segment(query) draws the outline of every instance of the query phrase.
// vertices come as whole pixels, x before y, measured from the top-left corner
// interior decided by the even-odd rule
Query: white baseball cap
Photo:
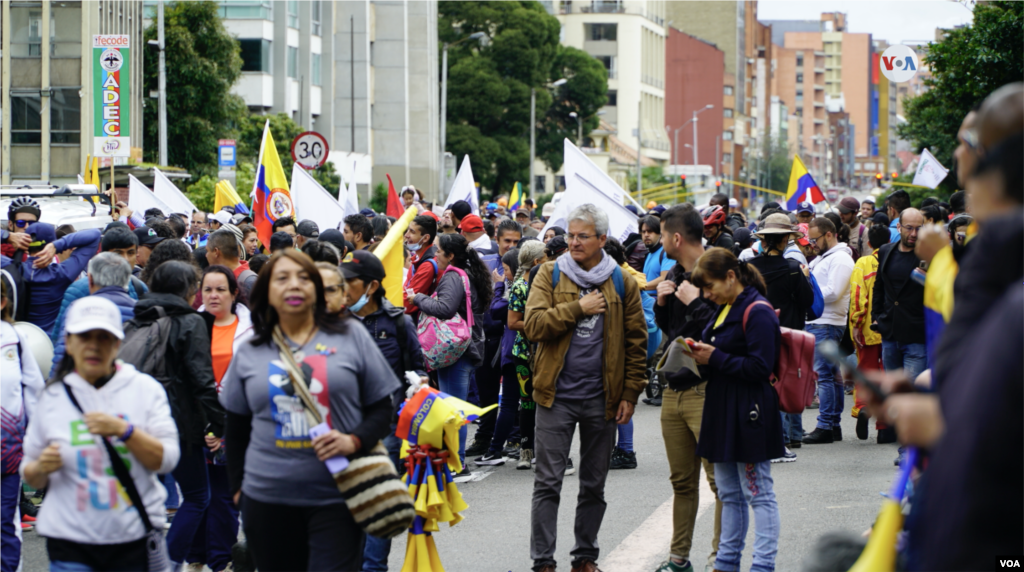
[[[232,215],[226,211],[221,210],[209,216],[209,218],[218,222],[222,225],[231,223],[231,219]]]
[[[730,198],[729,201],[729,207],[732,208],[737,208],[741,205],[739,205],[739,201],[735,198]]]
[[[105,298],[94,296],[87,296],[72,303],[67,312],[66,321],[66,332],[73,334],[81,334],[88,331],[99,329],[107,331],[120,340],[124,338],[121,313],[115,304]]]

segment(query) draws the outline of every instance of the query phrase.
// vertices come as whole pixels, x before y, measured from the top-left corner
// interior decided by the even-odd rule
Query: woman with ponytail
[[[693,350],[697,364],[708,365],[709,375],[697,454],[713,463],[718,495],[723,505],[720,542],[714,568],[718,570],[738,570],[748,522],[748,507],[754,510],[755,538],[752,571],[774,571],[780,528],[779,514],[769,462],[784,455],[783,434],[777,396],[770,382],[781,343],[779,322],[771,304],[764,298],[767,292],[764,280],[756,268],[745,262],[740,262],[732,252],[723,248],[711,248],[700,257],[692,274],[692,283],[703,290],[704,297],[720,306],[717,316],[703,331],[703,341],[694,341]]]

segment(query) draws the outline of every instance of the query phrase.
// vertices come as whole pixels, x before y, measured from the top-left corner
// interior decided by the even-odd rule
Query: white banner
[[[466,154],[451,188],[450,192],[444,206],[449,207],[455,202],[462,200],[467,201],[472,207],[472,214],[479,214],[480,208],[478,193],[473,177],[469,155]]]
[[[297,218],[299,221],[308,219],[314,221],[318,226],[321,232],[327,229],[339,229],[347,210],[332,196],[304,169],[298,163],[294,162],[290,186],[290,191]]]
[[[358,171],[358,160],[352,162],[352,171],[349,177],[349,183],[347,189],[343,183],[340,185],[339,190],[338,202],[342,205],[345,216],[359,213],[357,183],[359,179],[357,175]]]
[[[919,185],[934,189],[945,179],[948,174],[948,169],[944,168],[938,160],[925,147],[922,151],[918,159],[918,164],[913,181],[913,185]]]
[[[200,210],[158,169],[153,169],[154,175],[154,192],[159,199],[171,208],[167,213],[180,213],[191,217],[191,213]]]
[[[147,187],[132,175],[129,175],[129,196],[128,205],[129,209],[133,211],[132,221],[137,227],[145,223],[145,210],[152,208],[159,208],[166,216],[173,212],[171,208]]]
[[[587,180],[593,187],[607,196],[621,206],[623,201],[624,190],[570,141],[566,138],[564,142],[564,170],[567,189],[570,185],[569,181],[580,177]]]

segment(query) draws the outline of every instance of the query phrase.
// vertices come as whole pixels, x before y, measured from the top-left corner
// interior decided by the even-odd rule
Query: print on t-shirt
[[[268,391],[272,417],[275,423],[276,446],[283,448],[312,448],[309,432],[309,425],[302,401],[297,394],[290,395],[284,389],[291,381],[281,361],[275,360],[269,363]],[[305,358],[298,363],[308,365],[312,370],[312,378],[309,384],[309,392],[316,402],[326,424],[331,425],[330,415],[328,381],[326,370],[326,355],[312,355]]]
[[[577,322],[575,333],[576,336],[583,339],[588,339],[593,335],[595,327],[599,318],[599,314],[595,314],[585,316]],[[596,289],[593,288],[580,288],[580,299]]]

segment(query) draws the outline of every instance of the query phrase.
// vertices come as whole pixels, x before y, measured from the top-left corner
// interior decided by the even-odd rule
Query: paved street
[[[847,397],[843,425],[844,441],[833,445],[806,446],[796,451],[799,457],[795,463],[772,465],[782,525],[776,569],[795,572],[819,535],[830,530],[864,531],[873,521],[881,502],[880,492],[886,491],[894,473],[895,445],[876,445],[873,427],[868,441],[858,441],[854,434],[855,420],[848,416],[853,398]],[[636,412],[635,439],[639,467],[635,470],[611,471],[606,491],[608,508],[600,536],[602,548],[601,567],[608,572],[640,572],[654,570],[667,555],[671,530],[671,492],[668,480],[668,467],[660,434],[659,409],[640,404]],[[529,530],[532,472],[517,471],[511,463],[498,467],[474,468],[479,480],[459,485],[469,508],[464,514],[465,520],[453,528],[443,527],[434,537],[447,572],[528,572],[532,564],[529,558]],[[569,570],[577,476],[566,476],[559,519],[559,541],[557,555],[561,570]],[[703,562],[710,550],[713,516],[711,497],[704,480],[692,554],[695,563]],[[31,531],[25,538],[25,572],[47,570],[44,540]],[[394,542],[390,564],[391,570],[400,570],[404,556],[405,540],[402,536]],[[754,525],[752,518],[742,569],[749,568]],[[812,429],[817,410],[805,411],[804,429]],[[578,465],[578,439],[571,454]]]

